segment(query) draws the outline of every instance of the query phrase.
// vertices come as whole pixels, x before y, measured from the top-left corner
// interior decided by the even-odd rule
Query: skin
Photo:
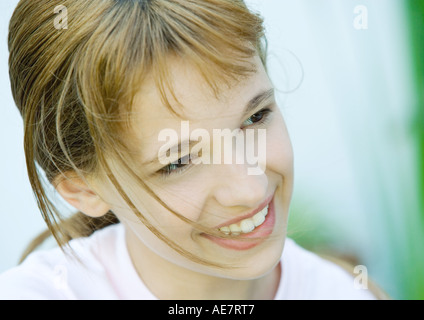
[[[273,96],[243,117],[247,103],[258,94],[273,87],[259,58],[255,57],[251,60],[256,66],[257,72],[227,87],[222,86],[219,96],[215,96],[195,68],[186,61],[175,59],[169,62],[174,92],[178,102],[169,94],[171,105],[180,113],[180,117],[173,114],[163,103],[153,81],[147,79],[136,98],[132,118],[132,128],[129,137],[136,161],[134,171],[141,170],[147,175],[144,181],[170,207],[193,221],[212,228],[253,211],[269,196],[274,195],[276,220],[271,236],[253,248],[246,250],[236,250],[222,247],[205,237],[190,225],[182,221],[159,204],[111,161],[111,166],[128,195],[143,215],[165,235],[193,254],[207,260],[233,267],[220,268],[199,264],[177,253],[148,230],[138,219],[106,179],[99,175],[90,178],[90,186],[77,178],[65,181],[56,188],[69,203],[89,216],[100,216],[111,209],[125,226],[127,233],[127,246],[134,265],[140,277],[155,296],[161,299],[261,299],[272,299],[275,295],[281,274],[279,263],[284,246],[290,201],[293,187],[293,155],[291,143],[283,118]],[[158,163],[149,163],[149,159],[157,159],[158,151],[164,142],[158,141],[159,132],[166,127],[180,132],[182,118],[190,121],[190,131],[198,128],[207,129],[212,137],[212,129],[266,128],[266,172],[261,175],[247,175],[248,164],[201,164],[191,166],[182,173],[165,178],[160,174],[154,174],[165,165]],[[266,107],[272,110],[266,123],[258,126],[245,126],[247,119]]]

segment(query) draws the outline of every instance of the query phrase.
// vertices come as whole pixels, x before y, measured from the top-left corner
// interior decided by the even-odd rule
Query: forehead
[[[169,78],[172,89],[172,93],[165,85],[166,97],[174,112],[170,109],[162,99],[162,95],[153,78],[147,78],[135,97],[131,118],[131,130],[142,159],[149,159],[156,154],[161,145],[157,138],[162,129],[172,129],[178,132],[182,121],[189,121],[191,130],[199,128],[210,130],[224,128],[231,128],[240,120],[247,103],[258,93],[272,87],[270,81],[259,57],[251,58],[255,64],[257,71],[245,78],[232,82],[229,86],[222,83],[217,96],[195,66],[181,59],[172,60],[169,64]]]

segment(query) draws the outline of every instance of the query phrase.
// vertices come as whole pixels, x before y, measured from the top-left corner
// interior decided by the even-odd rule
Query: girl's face
[[[284,244],[293,180],[293,157],[291,144],[284,121],[275,100],[273,87],[259,58],[255,57],[256,72],[235,85],[221,87],[219,96],[214,95],[207,83],[193,66],[181,60],[174,60],[170,65],[171,75],[175,96],[168,95],[169,101],[179,115],[172,113],[162,100],[153,80],[146,82],[136,98],[132,116],[134,139],[130,140],[137,159],[134,171],[146,174],[145,183],[171,208],[185,217],[202,225],[232,235],[242,234],[242,238],[257,238],[247,242],[235,239],[225,240],[212,236],[208,236],[169,212],[127,176],[117,169],[114,171],[129,197],[145,217],[164,235],[195,256],[219,264],[231,266],[227,268],[218,268],[201,264],[179,254],[146,228],[107,183],[101,184],[99,192],[110,204],[112,210],[126,227],[128,234],[128,246],[134,250],[145,251],[160,257],[162,261],[204,274],[234,279],[253,279],[265,274],[279,262]],[[191,147],[197,146],[204,157],[210,150],[210,164],[185,154],[183,146],[173,159],[167,147],[184,141],[192,137]],[[219,142],[213,134],[227,129],[245,135],[244,150],[229,146],[223,138],[221,147],[217,148]],[[264,171],[260,174],[256,171],[248,171],[249,168],[258,168],[259,164],[253,162],[247,151],[252,145]],[[233,157],[223,163],[225,148],[234,151]],[[179,164],[166,164],[167,155],[174,160],[181,159]],[[248,130],[256,132],[255,139],[248,138]],[[266,139],[259,139],[258,129],[265,133]],[[178,137],[163,134],[170,132],[178,133]],[[204,134],[196,140],[195,132]],[[245,156],[236,160],[236,154]],[[223,150],[221,157],[215,155]]]

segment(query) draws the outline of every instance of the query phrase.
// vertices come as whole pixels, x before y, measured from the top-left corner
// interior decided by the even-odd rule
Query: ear
[[[69,204],[88,216],[97,218],[103,216],[110,210],[110,206],[99,197],[87,184],[83,179],[77,176],[68,176],[64,177],[62,176],[56,185],[55,182],[55,188],[59,193]]]

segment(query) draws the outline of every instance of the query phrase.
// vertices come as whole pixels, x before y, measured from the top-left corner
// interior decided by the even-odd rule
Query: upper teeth
[[[257,227],[261,225],[265,220],[265,218],[268,213],[268,204],[266,207],[259,212],[254,215],[253,217],[245,219],[236,224],[233,224],[219,228],[220,231],[228,235],[229,234],[238,235],[241,233],[248,233],[252,231]]]

